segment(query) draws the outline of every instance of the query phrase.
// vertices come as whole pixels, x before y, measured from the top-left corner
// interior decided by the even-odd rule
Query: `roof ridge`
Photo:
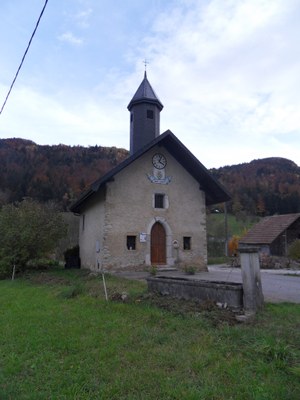
[[[165,147],[170,153],[199,183],[206,194],[206,200],[208,205],[228,201],[230,197],[225,188],[218,182],[215,179],[202,163],[196,158],[170,130],[168,130],[163,133],[140,149],[97,180],[91,184],[90,189],[82,194],[70,207],[70,210],[75,213],[79,211],[82,203],[99,190],[104,185],[113,179],[115,175],[155,146],[159,144],[164,144]]]

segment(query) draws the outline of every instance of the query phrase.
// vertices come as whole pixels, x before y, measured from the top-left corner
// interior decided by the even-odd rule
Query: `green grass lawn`
[[[32,276],[20,278],[13,282],[0,281],[0,396],[0,400],[71,399],[156,399],[227,399],[242,400],[253,399],[300,400],[300,365],[299,361],[300,325],[300,306],[289,304],[274,305],[268,304],[252,324],[233,324],[231,319],[223,318],[219,310],[200,308],[191,312],[181,311],[180,302],[175,302],[172,310],[157,307],[146,293],[145,283],[106,277],[109,297],[118,298],[118,293],[125,291],[130,294],[128,302],[114,301],[105,302],[101,278],[90,277],[82,271],[56,271],[37,273]],[[160,299],[159,305],[164,307],[164,299]]]

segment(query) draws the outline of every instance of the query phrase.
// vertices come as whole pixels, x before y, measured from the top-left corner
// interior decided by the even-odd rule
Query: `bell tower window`
[[[151,110],[147,109],[147,118],[150,119],[154,119],[154,114],[153,110]]]

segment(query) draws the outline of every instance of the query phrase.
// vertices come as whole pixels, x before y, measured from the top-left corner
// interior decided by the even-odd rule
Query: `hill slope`
[[[232,201],[229,210],[236,214],[243,212],[253,215],[272,215],[276,213],[280,214],[296,212],[300,212],[300,168],[292,161],[282,158],[265,158],[246,163],[214,169],[211,171],[218,180],[223,183],[232,196]]]
[[[74,147],[62,145],[52,146],[47,146],[38,145],[31,141],[20,139],[2,139],[0,142],[0,204],[8,202],[18,201],[25,197],[31,197],[41,201],[55,200],[66,209],[71,202],[91,183],[122,161],[128,156],[128,151],[123,149],[94,146],[86,148],[81,146],[74,146]]]
[[[18,201],[27,196],[41,201],[56,200],[65,210],[76,197],[94,181],[129,156],[128,151],[123,149],[95,146],[90,147],[57,145],[58,146],[47,146],[38,145],[31,141],[20,139],[0,139],[0,205],[9,202]],[[232,196],[232,201],[228,206],[229,211],[237,215],[247,214],[260,216],[281,213],[300,212],[300,168],[292,161],[281,158],[266,158],[247,163],[219,168],[211,170],[212,174],[224,185]]]

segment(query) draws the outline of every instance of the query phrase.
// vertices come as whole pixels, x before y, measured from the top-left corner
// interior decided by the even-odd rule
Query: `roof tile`
[[[251,228],[245,236],[241,238],[240,243],[243,244],[270,244],[292,224],[298,219],[300,218],[300,213],[296,213],[296,214],[276,215],[264,218],[258,223]]]

